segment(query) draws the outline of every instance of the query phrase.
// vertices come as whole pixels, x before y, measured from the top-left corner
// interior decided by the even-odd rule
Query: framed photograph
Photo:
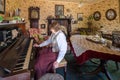
[[[45,29],[46,27],[46,25],[45,24],[41,24],[41,29]]]
[[[95,11],[97,12],[94,12],[93,16],[94,20],[99,21],[101,18],[101,13],[99,11]]]
[[[64,5],[55,5],[55,16],[61,16],[62,15],[63,17],[64,13]]]
[[[117,16],[117,14],[115,10],[113,9],[108,9],[106,12],[106,18],[109,20],[114,20]]]
[[[83,13],[78,13],[77,16],[78,21],[83,21]]]
[[[5,0],[0,0],[0,13],[4,14],[5,12]]]

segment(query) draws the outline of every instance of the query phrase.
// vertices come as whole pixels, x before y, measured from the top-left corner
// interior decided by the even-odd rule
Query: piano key
[[[28,48],[27,54],[25,59],[25,63],[24,64],[23,69],[28,69],[29,65],[29,63],[31,55],[32,51],[31,53],[33,44],[33,38],[30,42],[30,44]]]
[[[14,68],[13,72],[15,72],[22,71],[24,69],[21,67],[17,67],[19,68]]]
[[[22,63],[17,63],[16,65],[24,64],[24,62]]]
[[[25,56],[20,56],[19,59],[27,57]]]
[[[18,61],[19,60],[25,60],[25,57],[19,57]]]
[[[24,69],[21,68],[19,69],[17,69],[12,72],[15,72],[22,71]]]
[[[23,67],[23,64],[18,64],[20,65],[15,65],[15,68],[19,67]]]
[[[20,59],[22,60],[18,60],[17,63],[21,63],[25,61],[25,59]]]
[[[16,67],[18,68],[14,68],[13,71],[23,69],[22,67]]]

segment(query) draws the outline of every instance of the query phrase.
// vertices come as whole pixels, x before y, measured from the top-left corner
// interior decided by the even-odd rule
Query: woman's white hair
[[[67,30],[65,26],[61,25],[60,28],[61,31],[62,29],[63,33],[64,31],[67,36]]]

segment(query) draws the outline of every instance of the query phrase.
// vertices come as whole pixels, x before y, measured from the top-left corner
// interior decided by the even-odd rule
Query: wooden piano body
[[[25,37],[24,35],[20,35],[18,36],[13,40],[12,40],[11,44],[3,49],[0,53],[0,80],[32,80],[30,79],[34,78],[34,69],[33,71],[34,63],[34,54],[32,46],[33,44],[33,39],[28,38],[30,37]],[[2,30],[0,27],[0,31]],[[5,28],[7,28],[6,26]],[[12,26],[13,28],[13,25]]]

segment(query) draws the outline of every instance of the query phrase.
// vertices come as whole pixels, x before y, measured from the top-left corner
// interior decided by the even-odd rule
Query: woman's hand
[[[53,66],[55,69],[59,67],[59,64],[56,60],[53,64]]]
[[[34,44],[33,47],[40,47],[38,44]]]

